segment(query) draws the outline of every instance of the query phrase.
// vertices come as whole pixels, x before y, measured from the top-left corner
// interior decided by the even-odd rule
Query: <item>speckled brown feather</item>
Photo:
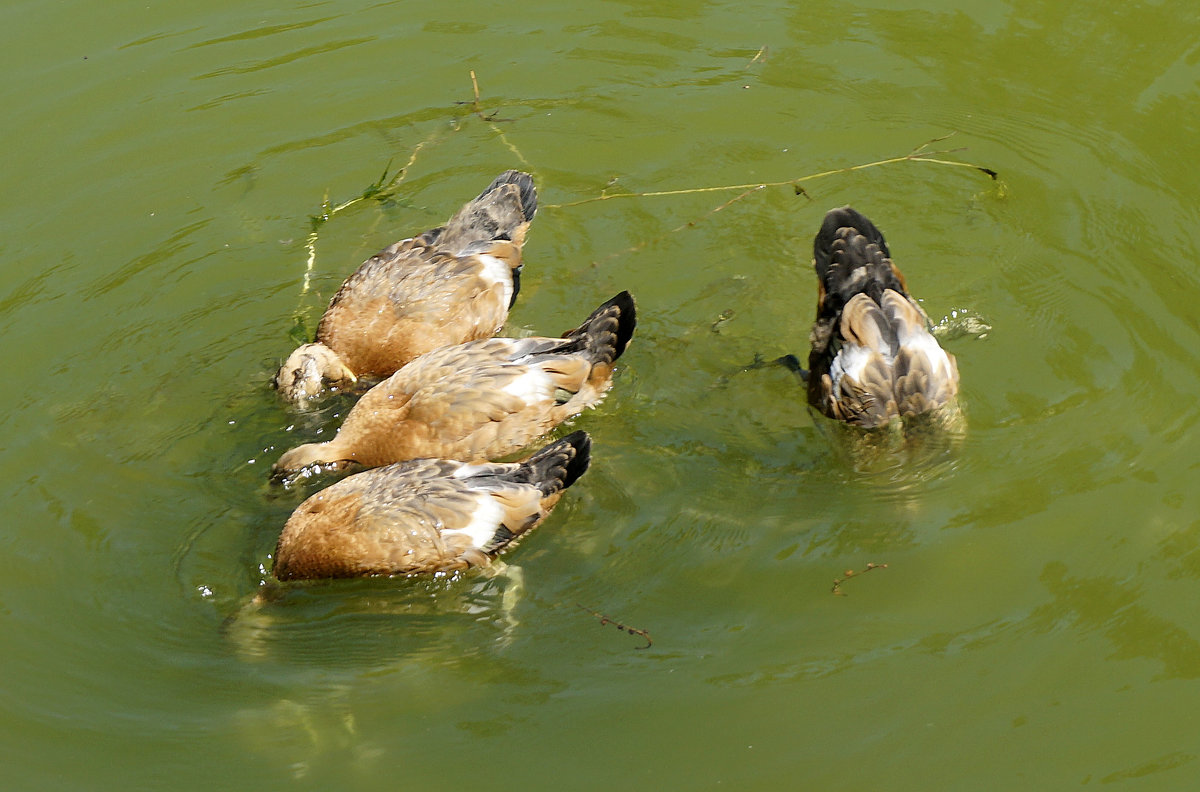
[[[895,346],[895,336],[878,306],[864,294],[858,294],[846,305],[839,323],[839,332],[845,343],[869,350],[866,361],[858,377],[844,376],[840,378],[836,392],[830,374],[824,373],[820,379],[822,404],[828,405],[830,417],[864,426],[873,426],[885,423],[898,412],[892,391],[891,359]]]
[[[818,315],[813,327],[808,385],[810,403],[827,416],[868,429],[951,406],[957,394],[958,374],[954,357],[942,350],[929,331],[929,322],[923,310],[908,294],[904,278],[893,263],[882,233],[866,218],[849,207],[829,211],[814,243],[814,266],[819,278]]]
[[[360,378],[378,379],[389,375],[417,356],[440,347],[492,336],[501,329],[518,291],[522,246],[538,202],[531,177],[518,171],[509,171],[496,178],[478,197],[461,208],[444,226],[396,243],[367,260],[342,284],[319,323],[314,342],[300,347],[281,367],[274,381],[285,398],[296,401],[320,393],[323,378],[340,384]]]
[[[471,254],[461,257],[430,247],[407,250],[402,256],[388,257],[387,251],[369,261],[338,291],[318,326],[316,341],[334,350],[359,379],[385,377],[421,354],[444,346],[493,336],[506,321],[509,306],[501,283],[488,280],[480,254],[495,256],[511,269],[521,266],[520,249],[510,241],[496,241],[485,249],[478,245]]]
[[[452,571],[485,564],[545,519],[564,491],[588,469],[591,438],[578,431],[542,449],[524,463],[471,465],[453,461],[422,459],[371,470],[347,478],[310,497],[295,510],[281,532],[274,558],[274,575],[281,580],[415,574],[425,572]]]
[[[908,338],[920,338],[927,343],[934,340],[928,332],[928,318],[915,302],[894,292],[889,291],[884,294],[883,310],[897,334],[899,347],[894,364],[894,389],[898,415],[905,416],[923,414],[947,405],[956,398],[959,378],[956,357],[946,352],[943,359],[923,353],[920,348],[908,342]]]
[[[629,343],[636,324],[636,310],[629,292],[623,292],[595,310],[580,327],[561,338],[493,338],[436,350],[417,359],[367,392],[352,409],[335,437],[330,441],[299,446],[282,455],[272,471],[279,478],[313,465],[357,465],[372,467],[415,458],[435,457],[473,461],[497,458],[519,450],[570,417],[599,402],[611,383],[613,364]]]

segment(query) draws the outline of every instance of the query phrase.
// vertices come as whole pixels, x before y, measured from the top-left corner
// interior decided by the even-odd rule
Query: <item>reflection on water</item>
[[[349,691],[347,686],[327,688],[319,694],[306,690],[304,699],[282,698],[269,705],[239,710],[233,714],[234,728],[248,751],[260,761],[280,764],[293,779],[302,779],[310,776],[315,769],[327,772],[352,768],[356,771],[369,771],[385,756],[385,748],[361,736],[353,710],[347,700]]]
[[[940,410],[870,430],[862,430],[813,412],[813,421],[820,433],[829,443],[835,457],[855,473],[860,480],[903,498],[904,492],[947,477],[957,468],[959,449],[967,437],[967,421],[963,405],[955,402]]]
[[[501,650],[521,626],[517,613],[524,591],[522,568],[498,561],[488,568],[450,574],[293,584],[265,581],[258,591],[224,621],[223,634],[240,657],[249,660],[295,663],[350,670],[390,665],[403,659],[443,653],[446,637],[468,631],[481,652],[489,644]],[[454,655],[439,657],[442,662],[455,662]]]
[[[1107,576],[1079,577],[1069,575],[1065,564],[1053,561],[1042,571],[1041,580],[1053,598],[1031,615],[1029,626],[1041,630],[1070,630],[1084,634],[1099,630],[1112,645],[1111,659],[1121,661],[1152,659],[1159,668],[1156,679],[1195,679],[1200,676],[1200,641],[1179,625],[1158,615],[1139,602],[1139,585]]]

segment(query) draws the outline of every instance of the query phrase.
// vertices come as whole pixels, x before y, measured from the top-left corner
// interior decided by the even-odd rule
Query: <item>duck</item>
[[[816,318],[811,333],[807,392],[809,404],[828,418],[866,429],[882,428],[897,421],[903,424],[920,417],[956,414],[959,374],[955,357],[943,349],[930,331],[930,321],[918,302],[910,295],[903,274],[895,265],[882,232],[866,216],[848,206],[828,211],[814,240],[813,265],[819,282]]]
[[[545,519],[566,490],[589,468],[591,440],[585,431],[577,431],[541,449],[523,462],[474,464],[448,459],[418,459],[357,473],[315,493],[297,507],[283,527],[273,558],[273,575],[278,581],[445,573],[487,565]]]
[[[631,341],[636,325],[636,302],[627,290],[600,305],[580,326],[561,337],[490,338],[427,352],[366,392],[352,408],[334,438],[326,442],[303,444],[284,453],[272,468],[272,480],[286,484],[320,472],[378,466],[424,457],[479,461],[495,459],[520,450],[567,419],[599,403],[611,385],[614,365]]]
[[[392,244],[364,262],[339,288],[317,326],[314,342],[301,345],[288,356],[272,380],[282,398],[297,405],[321,396],[330,387],[346,388],[360,381],[376,381],[388,376],[418,356],[441,347],[494,336],[500,331],[519,292],[523,244],[537,209],[537,192],[530,174],[510,169],[496,177],[480,195],[460,208],[445,225]]]

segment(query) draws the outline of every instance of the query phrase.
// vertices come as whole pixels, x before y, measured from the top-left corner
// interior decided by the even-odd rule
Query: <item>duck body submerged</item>
[[[311,496],[295,510],[283,528],[275,551],[273,573],[279,581],[454,571],[484,565],[547,517],[565,490],[588,469],[591,439],[581,430],[543,448],[524,462],[475,464],[439,459],[422,459],[382,467],[353,475]]]
[[[493,459],[519,450],[566,419],[599,402],[611,384],[614,364],[631,340],[637,321],[633,296],[624,291],[597,308],[580,327],[559,338],[492,338],[444,348],[425,354],[368,391],[351,410],[335,437],[331,441],[301,445],[283,454],[272,470],[277,480],[315,465],[327,468],[372,467],[411,459],[439,457],[472,461]]]
[[[498,176],[479,196],[461,208],[445,225],[393,244],[363,263],[340,287],[318,325],[314,342],[297,348],[278,370],[273,382],[284,398],[295,403],[319,395],[327,382],[340,386],[361,379],[376,380],[388,376],[419,355],[440,347],[493,336],[500,330],[518,293],[522,246],[538,205],[535,187],[530,175],[512,169]]]
[[[817,316],[811,334],[808,383],[809,404],[828,417],[862,428],[874,428],[945,410],[955,410],[959,376],[954,356],[944,351],[931,333],[927,315],[909,294],[902,274],[895,266],[882,233],[870,220],[849,206],[829,211],[814,241],[814,266],[819,282]]]

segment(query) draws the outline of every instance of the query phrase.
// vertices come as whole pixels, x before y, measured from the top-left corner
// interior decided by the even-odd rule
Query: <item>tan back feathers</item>
[[[386,377],[419,355],[444,346],[490,337],[500,331],[519,290],[523,243],[537,207],[536,191],[529,174],[506,170],[477,197],[465,205],[443,226],[395,243],[368,259],[342,284],[319,323],[314,341],[297,349],[280,368],[273,382],[285,399],[296,403],[320,394],[327,384],[343,387],[358,379],[375,380]]]
[[[579,327],[562,337],[496,338],[445,347],[421,356],[367,392],[351,410],[336,436],[328,442],[302,445],[284,454],[273,469],[276,476],[285,477],[311,465],[338,467],[352,465],[371,467],[428,456],[471,461],[493,459],[517,451],[569,418],[598,403],[611,385],[613,364],[629,344],[636,325],[636,310],[632,297],[624,291],[596,309]]]
[[[483,565],[545,519],[564,491],[584,473],[589,465],[591,442],[586,432],[577,432],[547,446],[522,463],[472,465],[450,460],[420,460],[387,466],[351,476],[311,496],[294,511],[279,537],[274,558],[274,575],[281,580],[408,574],[456,570]]]

